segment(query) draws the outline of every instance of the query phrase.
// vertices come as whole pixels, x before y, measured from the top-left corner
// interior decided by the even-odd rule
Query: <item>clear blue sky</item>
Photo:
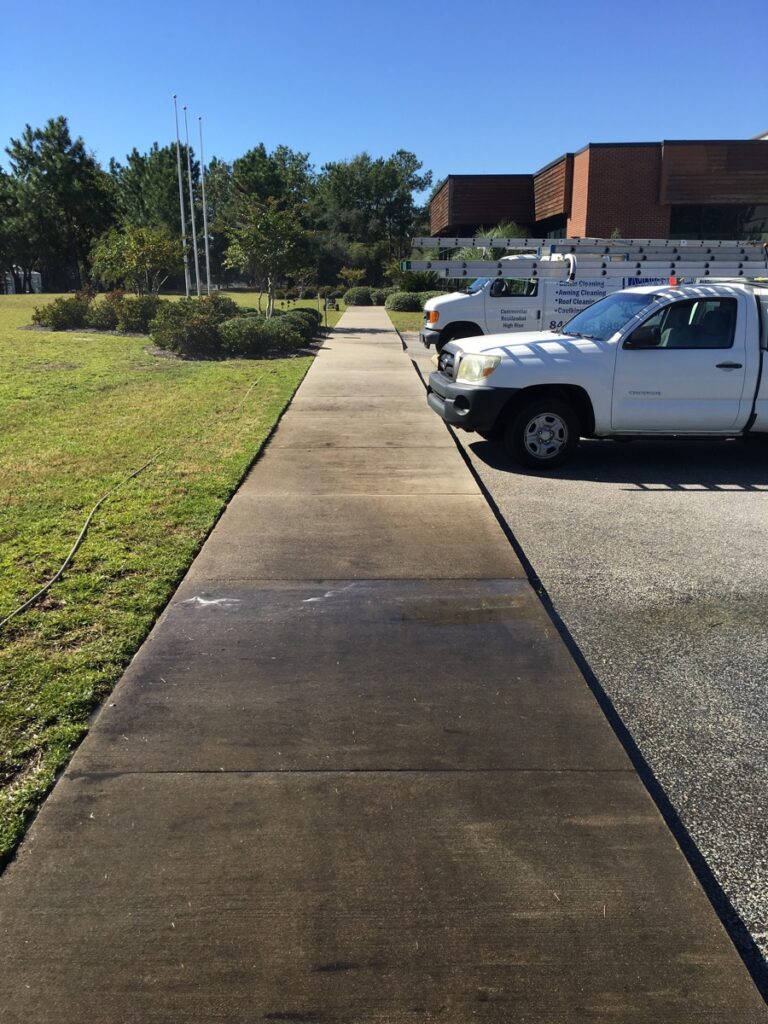
[[[8,1],[3,17],[3,57],[0,66],[0,148],[24,129],[61,113],[102,162],[174,137],[172,93],[188,104],[196,136],[198,113],[204,117],[206,155],[230,160],[262,140],[270,149],[281,142],[310,154],[316,166],[365,150],[381,156],[400,148],[413,150],[437,178],[449,173],[509,173],[531,171],[588,142],[702,138],[747,138],[768,130],[768,0],[539,0],[497,0],[475,4],[453,0],[394,0],[388,3],[237,0],[218,6],[209,1],[143,0],[119,4],[105,0],[39,0],[28,4]]]

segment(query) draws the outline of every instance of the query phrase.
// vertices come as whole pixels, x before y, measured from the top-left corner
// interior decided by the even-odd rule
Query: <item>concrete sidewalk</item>
[[[766,1024],[768,1012],[715,914],[544,611],[448,433],[426,406],[421,384],[382,309],[354,309],[346,313],[315,362],[267,449],[223,516],[152,634],[130,666],[0,882],[0,1017],[4,1024],[126,1024],[238,1022],[488,1022],[682,1024]]]

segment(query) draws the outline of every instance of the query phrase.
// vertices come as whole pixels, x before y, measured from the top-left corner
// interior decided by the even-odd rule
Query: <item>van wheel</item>
[[[448,342],[464,338],[481,336],[483,332],[477,325],[467,324],[456,326],[445,338],[441,336],[440,340],[436,344],[436,349],[439,354]]]
[[[505,446],[509,454],[518,462],[528,467],[547,470],[563,464],[572,456],[578,444],[580,435],[580,424],[577,416],[571,406],[560,400],[543,397],[526,405],[508,422],[504,437]]]

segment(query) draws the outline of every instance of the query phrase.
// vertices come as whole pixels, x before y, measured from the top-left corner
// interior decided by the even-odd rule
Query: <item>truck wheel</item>
[[[497,422],[490,430],[477,430],[476,432],[479,436],[488,441],[497,441],[503,439],[505,427]]]
[[[505,446],[510,455],[525,466],[545,470],[561,465],[571,457],[579,442],[580,428],[579,420],[571,406],[560,400],[543,397],[526,405],[508,422],[504,437]]]

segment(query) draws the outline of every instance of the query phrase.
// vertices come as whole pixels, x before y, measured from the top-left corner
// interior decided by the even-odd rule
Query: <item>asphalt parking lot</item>
[[[499,445],[459,431],[458,439],[598,684],[604,690],[687,831],[763,956],[768,955],[768,603],[768,444],[689,442],[583,442],[573,462],[549,475],[536,475],[516,469]],[[407,336],[409,351],[423,374],[432,367],[416,336]]]

